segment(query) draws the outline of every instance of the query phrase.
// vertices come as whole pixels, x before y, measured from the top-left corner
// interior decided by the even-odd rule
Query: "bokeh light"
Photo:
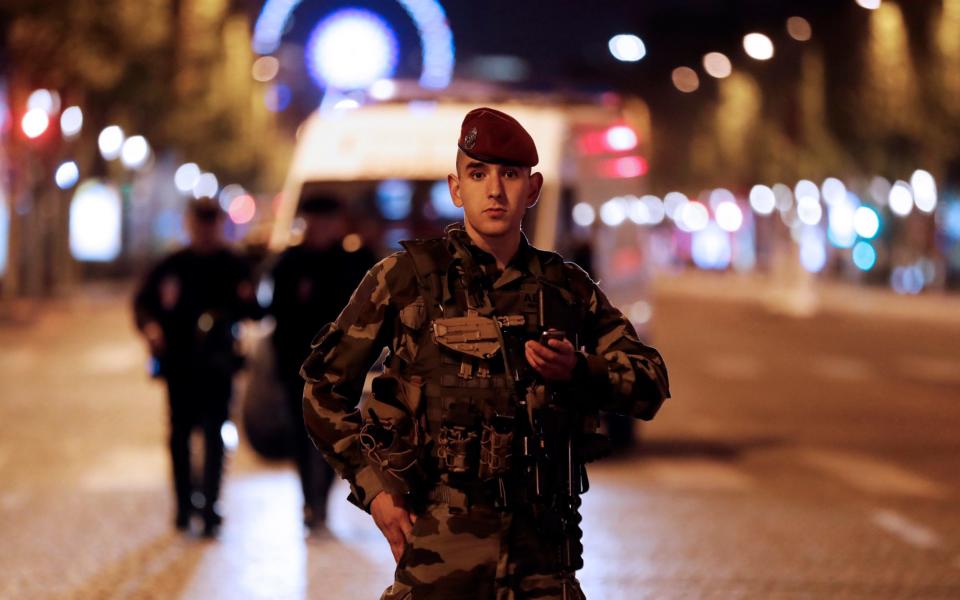
[[[688,232],[693,232],[700,231],[706,228],[709,222],[709,214],[707,208],[702,203],[693,201],[687,201],[677,212],[676,224],[682,230]]]
[[[878,212],[873,208],[869,206],[859,206],[854,213],[854,228],[858,236],[867,239],[873,239],[879,233],[880,225],[880,220]]]
[[[256,204],[254,198],[248,194],[242,194],[233,198],[230,202],[227,212],[230,219],[237,225],[241,225],[251,222],[256,213]]]
[[[45,132],[49,125],[49,116],[42,108],[34,108],[27,111],[24,115],[21,121],[21,127],[23,132],[28,138],[33,139],[37,138]]]
[[[732,65],[730,60],[725,54],[718,52],[710,52],[703,56],[703,66],[706,73],[711,76],[718,79],[722,79],[731,75],[732,71]]]
[[[644,195],[640,200],[643,204],[647,206],[648,220],[648,224],[653,225],[659,224],[664,220],[665,214],[665,210],[664,203],[657,196],[651,195]]]
[[[195,199],[208,198],[212,198],[216,196],[219,188],[219,183],[217,177],[212,173],[201,173],[197,178],[192,190],[193,195]]]
[[[755,212],[761,215],[768,215],[772,213],[776,206],[776,197],[773,191],[770,187],[763,185],[754,185],[749,194],[749,199],[751,207]]]
[[[175,171],[174,180],[175,185],[180,192],[186,194],[192,192],[200,176],[201,172],[197,164],[191,162],[183,164]]]
[[[907,182],[901,181],[897,181],[890,189],[888,199],[888,203],[891,210],[894,214],[903,217],[908,215],[912,210],[914,203],[912,190]]]
[[[450,195],[448,184],[446,180],[441,180],[436,182],[431,186],[430,193],[430,202],[431,206],[438,216],[447,219],[455,219],[459,220],[463,218],[463,209],[454,204]]]
[[[794,194],[798,202],[805,197],[819,201],[820,197],[820,191],[816,184],[809,180],[799,180],[794,189]]]
[[[649,224],[651,217],[649,207],[640,199],[629,195],[626,199],[628,206],[628,216],[631,221],[636,224],[641,225]]]
[[[875,10],[879,8],[882,4],[882,0],[856,0],[857,4],[862,7],[869,10]]]
[[[682,66],[674,69],[671,76],[672,81],[675,87],[680,91],[686,93],[691,93],[697,90],[700,84],[698,75],[691,67]]]
[[[88,180],[77,188],[71,203],[69,213],[69,244],[72,255],[79,261],[108,262],[118,257],[121,249],[121,199],[118,190],[97,180]]]
[[[45,89],[39,89],[32,92],[28,98],[27,103],[28,110],[38,109],[43,111],[48,115],[52,115],[59,111],[60,99],[58,92]]]
[[[803,224],[812,226],[818,224],[822,218],[822,208],[818,200],[810,196],[798,196],[797,203],[797,216]]]
[[[731,249],[730,236],[715,224],[711,224],[693,233],[691,241],[691,257],[696,265],[702,269],[723,270],[729,266],[732,253]]]
[[[609,128],[605,134],[605,140],[607,145],[611,150],[618,151],[626,151],[631,150],[636,147],[638,141],[636,133],[629,127],[624,125],[618,125]]]
[[[872,245],[865,241],[859,241],[854,246],[852,252],[852,260],[855,266],[862,271],[869,271],[875,266],[877,258],[877,254]]]
[[[811,39],[812,35],[812,29],[810,23],[805,18],[798,16],[794,16],[787,19],[786,27],[791,38],[798,41],[807,41]]]
[[[608,42],[608,47],[610,52],[614,58],[622,62],[636,62],[642,59],[646,54],[646,48],[643,41],[637,35],[627,34],[619,34],[610,38]]]
[[[743,37],[743,46],[746,53],[752,58],[756,60],[768,60],[772,58],[774,54],[774,47],[771,39],[766,35],[759,33],[749,33]]]
[[[918,168],[912,175],[910,181],[910,185],[913,191],[914,203],[919,210],[926,213],[931,213],[936,209],[937,203],[937,188],[936,183],[932,175],[927,171]]]
[[[843,201],[847,200],[847,192],[845,184],[837,178],[830,177],[825,179],[821,186],[821,192],[824,203],[830,206]]]
[[[62,134],[67,138],[75,136],[80,133],[83,123],[83,113],[79,106],[71,106],[64,110],[60,117],[60,126]]]
[[[113,160],[119,157],[125,139],[125,135],[122,129],[116,125],[112,125],[103,129],[98,137],[98,146],[101,154],[105,160]]]
[[[280,64],[278,58],[271,56],[262,56],[255,60],[252,66],[252,77],[256,80],[262,82],[266,82],[270,81],[276,77],[279,71]]]
[[[663,199],[664,203],[665,211],[668,217],[676,221],[678,219],[680,208],[686,204],[689,201],[686,195],[680,192],[673,191],[666,194]]]
[[[720,228],[728,232],[735,232],[739,230],[743,222],[743,215],[741,209],[735,202],[726,201],[719,204],[715,211],[715,219]]]
[[[382,215],[389,220],[402,220],[409,216],[412,210],[413,186],[409,181],[392,179],[383,181],[377,186],[376,195],[376,203]]]
[[[126,167],[132,169],[138,169],[144,166],[149,160],[151,153],[150,147],[146,139],[142,136],[132,136],[123,142],[120,156],[122,164]]]
[[[309,71],[320,87],[341,90],[365,89],[379,79],[391,77],[396,67],[398,58],[398,45],[393,29],[378,15],[370,11],[350,8],[338,10],[319,23],[313,31],[308,41],[305,52]]]
[[[813,273],[817,273],[821,271],[825,265],[827,256],[825,242],[822,231],[818,228],[814,227],[804,227],[800,237],[800,261],[803,268],[807,271]]]
[[[600,219],[606,225],[612,227],[619,226],[627,217],[627,205],[623,198],[619,197],[615,197],[608,200],[601,205],[600,212]]]
[[[73,161],[66,161],[59,166],[55,173],[55,182],[58,188],[65,190],[74,186],[77,182],[79,178],[79,172],[78,165]]]
[[[393,98],[396,93],[396,83],[390,79],[379,79],[372,84],[369,89],[369,93],[371,97],[377,100],[384,101]]]
[[[596,218],[596,212],[592,205],[585,202],[580,202],[575,204],[572,210],[572,220],[578,225],[582,227],[588,227],[593,224]]]

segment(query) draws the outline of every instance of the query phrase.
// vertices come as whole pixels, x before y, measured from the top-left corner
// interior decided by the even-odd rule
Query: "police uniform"
[[[165,379],[168,391],[170,428],[169,441],[177,506],[176,526],[186,528],[194,508],[201,509],[206,534],[212,534],[221,521],[215,507],[220,493],[224,453],[221,429],[229,414],[233,375],[241,365],[241,358],[236,349],[236,326],[239,321],[256,314],[249,264],[225,246],[204,253],[188,246],[166,257],[148,273],[135,295],[134,308],[136,323],[141,331],[148,322],[158,323],[164,336],[164,351],[157,357],[157,375]],[[192,430],[202,429],[204,444],[204,463],[201,481],[195,482],[192,474],[189,445]],[[219,209],[208,204],[199,203],[191,208],[196,219],[219,219]]]
[[[267,312],[275,318],[276,324],[272,338],[279,378],[283,386],[294,430],[294,450],[304,501],[304,521],[309,528],[325,522],[327,496],[333,477],[332,469],[321,457],[307,436],[303,423],[303,381],[299,373],[301,365],[310,352],[310,343],[316,331],[335,318],[349,299],[350,294],[377,259],[365,245],[348,252],[338,241],[328,248],[317,248],[302,244],[285,249],[278,257],[270,272],[273,285],[273,297]],[[304,198],[299,208],[302,213],[329,214],[342,210],[335,199],[319,196]]]
[[[384,598],[582,598],[575,572],[581,565],[577,508],[580,494],[587,486],[584,464],[603,452],[596,431],[596,416],[601,409],[650,420],[669,395],[666,368],[658,352],[640,342],[631,324],[582,270],[553,253],[535,249],[522,235],[517,252],[501,272],[493,256],[476,247],[461,224],[450,226],[442,239],[406,242],[404,250],[381,261],[367,274],[338,318],[321,331],[301,372],[306,381],[304,411],[307,429],[329,462],[351,484],[350,500],[366,510],[381,491],[402,495],[418,517]],[[493,109],[477,109],[465,117],[458,146],[475,160],[531,166],[537,162],[532,139],[514,119]],[[552,329],[561,330],[580,350],[571,382],[545,385],[523,361],[522,343]],[[389,351],[384,373],[373,381],[372,394],[358,405],[366,371],[385,346]],[[565,494],[561,482],[575,489]]]

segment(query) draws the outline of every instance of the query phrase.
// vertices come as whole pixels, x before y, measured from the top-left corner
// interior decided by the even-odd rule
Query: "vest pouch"
[[[480,446],[479,478],[484,481],[506,474],[510,469],[512,461],[512,450],[514,434],[514,421],[513,417],[496,416],[489,422],[483,424]]]
[[[436,439],[436,452],[439,463],[439,468],[441,472],[460,474],[472,472],[477,464],[478,454],[477,432],[463,426],[449,425],[445,424],[441,426]]]

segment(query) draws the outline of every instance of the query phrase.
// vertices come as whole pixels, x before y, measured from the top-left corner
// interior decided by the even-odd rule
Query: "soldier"
[[[229,415],[233,375],[241,365],[241,357],[236,351],[236,324],[257,312],[249,266],[226,246],[222,238],[223,214],[215,201],[201,200],[191,203],[186,220],[190,241],[189,245],[165,258],[149,272],[135,295],[134,306],[136,325],[145,338],[158,366],[157,375],[165,379],[168,391],[170,428],[169,439],[176,503],[175,528],[187,531],[194,508],[199,510],[204,522],[203,535],[214,536],[222,521],[216,505],[220,490],[224,455],[224,447],[221,430]],[[203,432],[204,460],[202,481],[195,483],[191,473],[190,434],[199,427]]]
[[[524,213],[537,202],[544,178],[530,169],[539,162],[533,139],[515,119],[497,110],[481,108],[468,112],[461,126],[455,172],[447,177],[452,201],[464,210],[464,223],[450,226],[443,238],[403,243],[406,249],[379,262],[366,276],[339,317],[321,331],[301,372],[306,381],[304,407],[307,428],[325,457],[351,486],[350,500],[371,513],[397,560],[395,579],[382,598],[583,598],[575,572],[582,566],[578,506],[587,485],[585,463],[603,454],[603,441],[594,433],[600,409],[651,420],[669,394],[666,367],[657,351],[640,343],[631,324],[582,270],[553,253],[532,248],[520,230]],[[373,381],[372,394],[357,405],[367,368],[388,347],[384,373]]]
[[[275,318],[276,326],[272,338],[279,378],[283,386],[294,429],[294,451],[301,482],[304,503],[303,511],[304,524],[312,531],[325,524],[327,496],[334,477],[332,469],[322,458],[307,436],[303,421],[303,380],[299,375],[300,367],[309,353],[312,337],[324,324],[333,320],[349,299],[349,295],[375,261],[375,257],[369,249],[348,237],[348,222],[340,204],[335,198],[310,193],[301,200],[298,210],[306,225],[302,243],[287,249],[279,256],[270,273],[273,283],[273,297],[267,312]]]

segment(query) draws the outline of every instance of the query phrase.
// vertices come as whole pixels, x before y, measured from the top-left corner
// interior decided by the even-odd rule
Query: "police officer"
[[[322,527],[326,518],[327,495],[333,480],[333,469],[322,458],[307,436],[303,421],[303,381],[298,371],[310,351],[310,343],[315,333],[326,323],[332,321],[346,304],[352,291],[375,261],[375,257],[356,234],[350,235],[344,210],[337,198],[310,193],[302,198],[297,211],[306,223],[302,243],[288,248],[281,253],[270,271],[273,287],[273,296],[267,312],[274,317],[276,324],[272,338],[279,378],[283,386],[294,431],[294,452],[302,487],[304,524],[311,530]]]
[[[450,226],[442,239],[406,242],[404,250],[381,261],[369,272],[337,319],[322,331],[301,371],[306,381],[304,409],[307,428],[325,457],[351,485],[350,500],[369,511],[391,546],[397,564],[394,582],[383,598],[582,598],[575,571],[582,566],[578,508],[586,483],[584,463],[604,452],[596,432],[596,417],[601,409],[650,420],[669,395],[666,368],[658,352],[640,342],[631,324],[581,269],[529,244],[520,229],[524,213],[537,202],[544,178],[531,169],[539,162],[534,140],[515,119],[494,109],[479,108],[468,113],[462,123],[455,172],[447,177],[453,203],[464,209],[464,223]],[[387,346],[386,371],[373,382],[372,393],[358,404],[366,370]]]
[[[186,224],[190,240],[186,247],[166,257],[148,273],[135,295],[134,306],[136,325],[146,340],[157,365],[157,375],[167,380],[170,426],[169,439],[176,503],[175,528],[187,531],[194,510],[199,510],[203,520],[203,534],[209,537],[215,534],[222,521],[216,505],[220,492],[224,453],[221,429],[229,415],[233,375],[241,365],[241,358],[236,349],[236,324],[257,312],[250,269],[245,261],[227,247],[222,237],[223,214],[215,200],[204,199],[192,203],[188,208]],[[204,445],[202,479],[195,482],[191,466],[190,435],[197,428],[202,429]]]

